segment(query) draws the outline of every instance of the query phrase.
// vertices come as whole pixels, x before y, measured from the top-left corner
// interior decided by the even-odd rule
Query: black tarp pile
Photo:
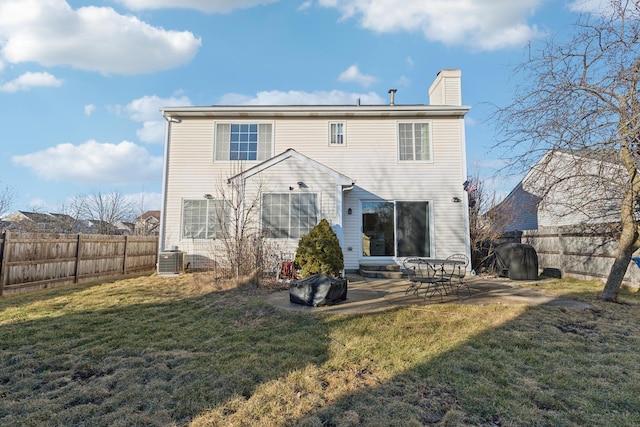
[[[347,296],[347,278],[337,278],[323,274],[316,274],[305,279],[295,280],[290,283],[290,302],[310,306],[315,306],[332,305],[345,300]]]
[[[535,249],[530,245],[518,243],[502,243],[495,250],[495,267],[498,275],[514,280],[536,280],[538,277],[538,258]]]

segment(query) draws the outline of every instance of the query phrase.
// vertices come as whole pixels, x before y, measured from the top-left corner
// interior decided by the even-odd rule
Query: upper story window
[[[345,145],[345,126],[344,122],[330,122],[329,125],[329,145]]]
[[[431,145],[430,124],[427,122],[421,122],[417,123],[398,123],[398,152],[400,161],[431,161]]]
[[[272,147],[272,124],[268,123],[216,123],[216,130],[215,153],[215,160],[220,161],[231,161],[235,160],[260,161],[265,160],[271,157]]]
[[[182,238],[187,239],[206,239],[223,238],[227,229],[229,220],[229,213],[224,200],[202,199],[197,199],[193,200],[183,200],[183,207]]]

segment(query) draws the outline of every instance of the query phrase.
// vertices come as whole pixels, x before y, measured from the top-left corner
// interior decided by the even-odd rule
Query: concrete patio
[[[357,275],[349,275],[347,298],[344,302],[329,306],[313,307],[291,303],[288,290],[275,292],[267,297],[268,302],[279,309],[293,311],[315,313],[348,314],[368,313],[415,305],[451,303],[473,304],[542,305],[560,306],[572,309],[585,309],[591,307],[586,303],[570,299],[557,297],[545,294],[532,288],[536,282],[528,281],[513,281],[506,278],[488,277],[470,277],[467,281],[472,295],[467,294],[466,289],[461,290],[461,300],[454,294],[444,295],[442,303],[438,294],[431,298],[424,299],[421,292],[420,297],[412,294],[404,295],[409,283],[406,279],[393,279],[367,278]]]

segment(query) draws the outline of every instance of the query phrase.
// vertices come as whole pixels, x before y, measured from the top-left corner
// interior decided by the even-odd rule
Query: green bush
[[[321,273],[337,277],[340,276],[340,272],[344,268],[343,253],[336,235],[331,228],[327,220],[323,219],[307,234],[302,236],[299,241],[295,257],[295,263],[301,270],[302,277],[306,277],[315,274]]]

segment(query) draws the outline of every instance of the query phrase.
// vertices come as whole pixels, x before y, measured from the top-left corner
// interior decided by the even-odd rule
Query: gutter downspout
[[[345,192],[352,190],[356,184],[353,181],[352,184],[348,186],[344,186],[340,185],[340,189],[338,191],[339,198],[337,204],[339,215],[336,215],[336,221],[339,217],[339,233],[336,233],[339,241],[340,246],[343,252],[343,262],[345,261],[347,249],[345,245],[344,228],[344,196]],[[346,264],[341,273],[341,277],[346,277]],[[333,232],[336,232],[335,227]]]
[[[159,239],[159,252],[165,251],[166,221],[167,199],[167,185],[168,175],[169,155],[170,133],[172,120],[170,116],[165,116],[163,111],[163,116],[167,122],[165,130],[164,156],[163,173],[162,179],[161,202],[160,222]]]
[[[470,227],[469,202],[469,193],[464,190],[464,206],[463,219],[465,227],[464,233],[465,245],[465,254],[471,262],[471,250]],[[466,145],[465,122],[464,116],[460,123],[462,139],[462,145],[461,149],[462,153],[462,170],[465,175],[461,178],[463,183],[467,178]],[[470,272],[473,268],[470,264]]]

